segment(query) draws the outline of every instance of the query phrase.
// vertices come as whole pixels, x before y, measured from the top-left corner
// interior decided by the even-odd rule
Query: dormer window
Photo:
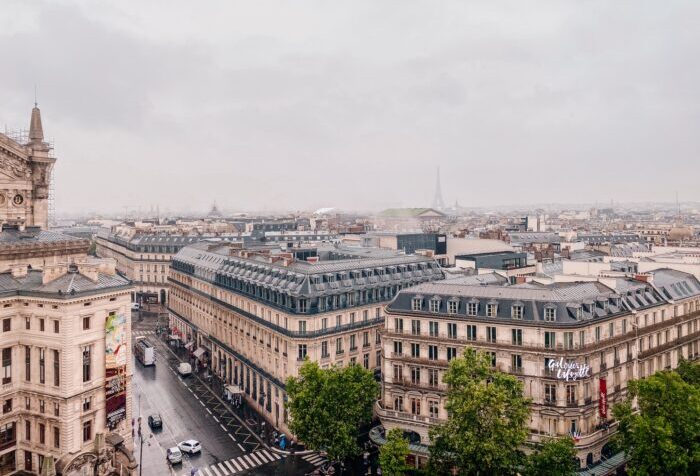
[[[448,313],[451,314],[456,314],[458,313],[459,305],[459,301],[455,300],[451,300],[449,301],[448,302]]]
[[[420,311],[422,308],[422,299],[419,297],[414,297],[412,300],[412,310],[415,311]]]
[[[545,307],[544,312],[544,320],[550,322],[555,321],[556,317],[556,308],[552,306],[548,307]]]
[[[488,303],[486,307],[486,311],[487,317],[496,317],[497,311],[497,306],[499,306],[495,303]]]
[[[440,300],[434,298],[429,301],[430,311],[430,312],[434,312],[436,313],[440,311]]]
[[[468,303],[467,304],[467,315],[472,316],[476,316],[478,311],[478,302],[476,301],[472,301]]]
[[[574,309],[574,314],[576,319],[579,320],[581,319],[583,314],[582,307],[580,306],[575,308]]]
[[[523,306],[520,304],[514,304],[511,308],[511,317],[514,319],[519,319],[519,320],[523,318]]]

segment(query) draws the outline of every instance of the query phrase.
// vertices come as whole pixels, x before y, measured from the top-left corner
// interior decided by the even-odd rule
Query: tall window
[[[545,402],[550,403],[556,403],[556,385],[554,384],[545,384]]]
[[[403,396],[399,395],[398,395],[394,397],[394,411],[402,412],[404,409]]]
[[[83,423],[83,433],[82,431],[83,438],[83,442],[89,442],[92,438],[92,424],[91,420],[89,420]]]
[[[29,346],[25,346],[25,380],[28,382],[32,381],[31,380],[31,349]]]
[[[403,354],[402,353],[402,342],[400,341],[395,341],[393,342],[394,348],[394,354],[399,355]]]
[[[2,321],[3,332],[7,332],[11,330],[11,318],[7,318]]]
[[[394,320],[394,324],[395,332],[398,333],[403,333],[403,319],[399,318],[395,318]]]
[[[420,335],[421,331],[421,324],[420,320],[412,320],[411,323],[411,327],[412,335]]]
[[[411,357],[418,358],[420,357],[420,344],[416,343],[411,343]]]
[[[53,362],[54,382],[54,386],[59,386],[60,384],[60,372],[59,351],[57,350],[53,350]]]
[[[574,341],[573,332],[564,332],[564,345],[565,349],[573,349],[574,345]]]
[[[53,427],[53,431],[54,447],[56,448],[60,448],[60,432],[59,427]]]
[[[356,336],[357,335],[353,334],[351,335],[350,336],[350,349],[351,351],[356,349],[357,348],[356,343]]]
[[[522,346],[522,329],[512,329],[512,345]]]
[[[411,367],[411,382],[414,384],[420,384],[420,368],[418,367]]]
[[[430,312],[439,312],[440,308],[440,301],[436,299],[432,299],[428,302],[430,302]]]
[[[449,361],[453,359],[457,356],[457,351],[456,347],[447,347],[446,350],[447,360]]]
[[[421,399],[419,398],[415,398],[415,397],[410,399],[411,405],[411,413],[414,415],[420,415],[420,411]]]
[[[477,329],[476,325],[467,325],[467,340],[472,341],[476,341],[477,337]]]
[[[437,387],[439,382],[439,373],[437,369],[429,369],[428,372],[428,382],[431,387]]]
[[[430,360],[437,360],[438,358],[438,346],[436,345],[429,345],[428,348],[428,356]]]
[[[497,330],[495,326],[494,327],[490,326],[487,326],[486,330],[487,338],[487,342],[495,343],[497,339]]]
[[[517,372],[522,370],[522,356],[518,354],[513,354],[512,357],[512,364],[513,370]]]
[[[322,358],[328,357],[329,356],[328,347],[328,342],[326,341],[322,341],[321,346],[321,354]]]
[[[39,382],[42,384],[46,383],[45,382],[45,349],[41,348],[39,350]]]
[[[545,348],[548,349],[552,349],[555,347],[556,343],[556,333],[554,332],[548,331],[544,333]]]
[[[436,321],[430,321],[429,324],[429,335],[432,337],[438,337],[439,331],[439,323]]]
[[[60,325],[58,320],[54,320],[54,333],[59,333],[60,331]]]
[[[457,338],[457,324],[455,323],[448,323],[447,326],[448,334],[448,338],[455,339]]]
[[[45,424],[40,423],[38,426],[39,432],[39,442],[40,444],[44,444],[46,443]]]
[[[576,392],[576,385],[567,385],[566,388],[566,394],[567,404],[570,405],[576,405],[577,401]]]
[[[336,354],[339,354],[343,352],[343,343],[342,338],[337,338],[336,341]]]
[[[91,378],[91,350],[90,346],[84,346],[82,353],[82,372],[83,382],[88,382]]]
[[[467,315],[471,316],[475,316],[477,315],[478,307],[478,303],[476,302],[469,302],[467,305]]]

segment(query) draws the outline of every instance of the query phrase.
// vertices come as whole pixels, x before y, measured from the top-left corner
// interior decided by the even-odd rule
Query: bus
[[[153,346],[147,341],[145,337],[141,336],[136,338],[136,342],[134,346],[134,353],[136,357],[144,366],[148,366],[155,365],[155,350]]]

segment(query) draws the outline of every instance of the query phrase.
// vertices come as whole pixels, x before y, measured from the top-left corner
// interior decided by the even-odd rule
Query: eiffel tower
[[[445,208],[444,199],[443,201],[442,195],[440,179],[440,170],[438,166],[437,171],[435,193],[432,205],[432,209],[441,210]]]

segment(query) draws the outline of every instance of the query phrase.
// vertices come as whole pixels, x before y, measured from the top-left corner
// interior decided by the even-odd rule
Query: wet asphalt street
[[[303,475],[315,468],[309,461],[313,456],[305,458],[278,454],[260,443],[232,412],[195,376],[181,378],[175,371],[178,361],[175,356],[155,333],[156,320],[147,318],[139,322],[137,313],[133,313],[132,327],[133,337],[144,335],[156,349],[156,366],[145,367],[135,360],[132,397],[134,415],[142,417],[141,427],[143,435],[142,475],[212,476],[251,475]],[[203,445],[201,454],[184,456],[182,464],[170,466],[166,459],[166,450],[187,439],[196,439]],[[163,423],[162,430],[152,430],[147,423],[148,415],[160,413]],[[137,437],[135,443],[135,454],[138,462],[140,455],[140,445]]]

